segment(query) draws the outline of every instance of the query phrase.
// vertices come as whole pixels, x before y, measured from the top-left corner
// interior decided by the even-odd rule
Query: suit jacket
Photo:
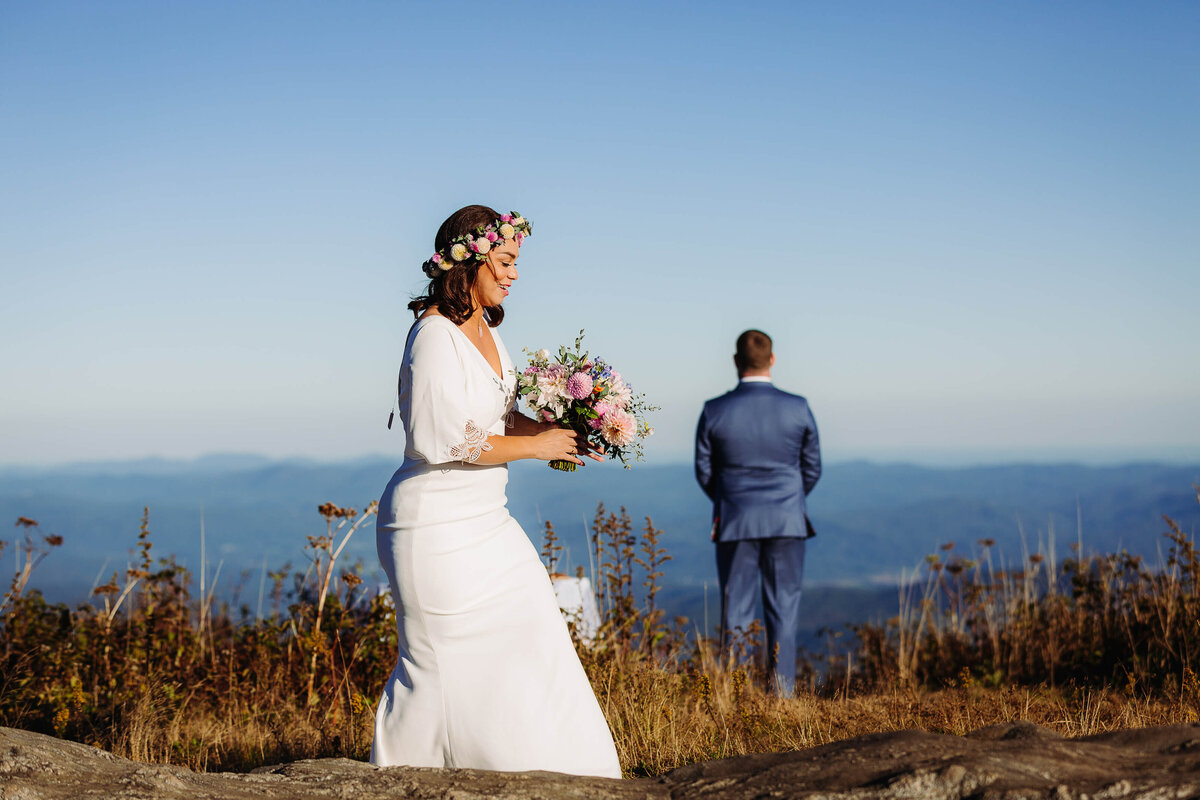
[[[819,443],[815,421],[805,398],[781,390],[766,382],[742,381],[734,390],[706,402],[698,423],[695,446],[695,474],[700,485],[713,503],[713,515],[717,541],[780,537],[806,538],[815,534],[806,516],[806,495],[814,488],[821,474]]]

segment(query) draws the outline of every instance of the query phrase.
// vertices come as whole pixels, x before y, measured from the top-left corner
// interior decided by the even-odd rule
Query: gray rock
[[[0,728],[0,800],[47,800],[89,798],[188,800],[249,800],[351,798],[355,800],[448,798],[452,800],[594,798],[673,800],[684,798],[774,798],[919,800],[1053,798],[1057,800],[1177,799],[1200,797],[1200,726],[1174,726],[1124,731],[1070,740],[1028,722],[985,727],[965,737],[910,731],[869,735],[795,752],[760,754],[690,765],[656,779],[616,780],[577,777],[545,772],[510,773],[410,768],[382,768],[346,759],[320,759],[262,768],[248,774],[196,773],[185,768],[132,762],[84,745],[14,729]]]

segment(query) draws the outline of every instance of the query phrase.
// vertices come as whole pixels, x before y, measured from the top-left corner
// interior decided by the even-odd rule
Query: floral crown
[[[451,240],[447,248],[438,251],[421,266],[426,275],[433,278],[451,269],[472,257],[480,261],[485,260],[487,254],[494,245],[508,239],[515,239],[519,246],[526,236],[531,235],[532,224],[514,210],[485,226],[476,227],[473,232],[461,235]]]

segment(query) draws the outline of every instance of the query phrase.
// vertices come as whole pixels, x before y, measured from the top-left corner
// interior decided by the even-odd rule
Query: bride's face
[[[515,239],[509,239],[494,247],[488,253],[486,261],[480,266],[473,289],[476,302],[484,306],[499,306],[508,295],[512,284],[518,277],[516,264],[519,253],[519,246]]]

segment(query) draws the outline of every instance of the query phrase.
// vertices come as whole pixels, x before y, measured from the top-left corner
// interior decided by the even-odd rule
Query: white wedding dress
[[[482,354],[452,322],[437,315],[419,319],[408,336],[400,374],[399,413],[407,440],[404,461],[381,496],[377,525],[377,549],[391,586],[399,634],[399,657],[377,709],[371,761],[379,765],[476,768],[510,771],[542,770],[619,778],[621,773],[611,733],[571,642],[549,578],[536,550],[506,507],[507,466],[474,464],[487,445],[487,434],[504,434],[506,415],[515,407],[516,381],[511,362],[495,330],[488,327],[499,352],[505,378],[499,377]]]

